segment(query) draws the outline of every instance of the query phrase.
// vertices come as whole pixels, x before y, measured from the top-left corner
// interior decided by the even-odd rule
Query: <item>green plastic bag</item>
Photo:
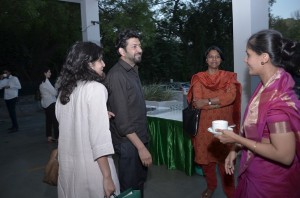
[[[131,189],[128,189],[120,194],[118,196],[114,195],[115,198],[141,198],[141,194],[140,190],[134,190],[130,188]]]

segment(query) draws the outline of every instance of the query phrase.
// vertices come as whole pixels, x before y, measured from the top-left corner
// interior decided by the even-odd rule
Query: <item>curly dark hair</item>
[[[131,38],[135,38],[140,39],[140,36],[138,32],[134,30],[128,29],[125,30],[119,33],[117,38],[116,40],[115,47],[117,51],[118,55],[119,54],[118,49],[121,48],[126,48],[127,44],[127,40]]]
[[[99,46],[94,43],[90,42],[82,42],[78,41],[71,47],[68,53],[64,64],[62,67],[57,83],[59,88],[60,96],[59,98],[61,103],[64,105],[70,101],[70,96],[76,86],[78,81],[86,81],[84,82],[92,81],[96,81],[102,83],[104,80],[105,76],[104,74],[101,76],[94,71],[90,66],[89,63],[93,63],[98,60],[102,58],[103,53],[103,49]]]

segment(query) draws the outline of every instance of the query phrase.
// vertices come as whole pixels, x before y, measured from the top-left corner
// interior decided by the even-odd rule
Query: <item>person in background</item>
[[[300,43],[294,42],[283,38],[280,32],[273,30],[262,30],[252,35],[248,40],[246,48],[246,56],[245,61],[248,66],[250,75],[258,75],[261,81],[254,92],[245,111],[242,129],[239,135],[227,130],[222,130],[222,135],[217,136],[222,143],[235,143],[225,161],[225,169],[227,174],[231,175],[235,172],[233,164],[236,159],[238,150],[242,152],[240,162],[238,181],[235,197],[241,198],[260,197],[300,197],[300,187],[299,189],[300,178],[300,103],[293,89],[295,83],[291,76],[287,71],[300,71]]]
[[[230,150],[230,146],[224,145],[217,140],[212,133],[208,132],[208,129],[211,125],[213,120],[226,120],[231,125],[237,125],[234,129],[235,133],[239,130],[240,120],[241,96],[241,86],[237,79],[237,74],[232,72],[221,70],[220,69],[221,62],[224,61],[224,56],[220,48],[216,46],[210,46],[205,53],[206,62],[208,66],[208,71],[200,72],[192,76],[191,85],[187,97],[188,103],[192,102],[193,106],[198,109],[201,109],[200,121],[197,135],[192,140],[195,153],[195,162],[200,165],[204,173],[207,184],[207,188],[203,192],[201,198],[209,198],[213,196],[213,193],[217,186],[216,166],[218,165],[218,168],[220,173],[224,191],[227,197],[229,198],[233,197],[235,188],[234,175],[226,175],[224,167],[224,161]]]
[[[109,93],[108,106],[109,110],[115,114],[114,118],[110,120],[110,124],[115,151],[118,156],[118,173],[122,192],[129,188],[141,190],[141,193],[143,197],[144,182],[146,181],[148,168],[152,163],[152,157],[148,149],[148,144],[149,138],[146,111],[146,107],[141,84],[138,72],[138,65],[136,64],[141,63],[142,51],[139,34],[135,31],[131,30],[125,30],[119,34],[116,43],[116,48],[120,58],[118,62],[109,70],[106,81]]]
[[[12,124],[12,126],[8,129],[10,134],[18,131],[19,127],[17,120],[16,109],[16,104],[18,100],[18,92],[20,88],[21,90],[21,85],[18,78],[17,77],[12,75],[10,70],[9,69],[5,69],[7,70],[4,70],[1,78],[2,78],[0,82],[0,89],[4,89],[4,98],[7,108]]]
[[[119,183],[115,167],[112,157],[114,152],[109,125],[109,116],[106,105],[108,95],[107,90],[102,83],[105,76],[103,69],[106,65],[103,61],[103,49],[94,43],[90,42],[76,42],[69,51],[59,77],[59,95],[56,104],[55,110],[60,132],[58,146],[59,175],[58,180],[58,198],[98,198],[109,197],[114,193],[119,195]]]
[[[41,105],[44,109],[45,110],[46,122],[46,133],[47,141],[51,143],[52,142],[57,142],[59,134],[58,124],[57,120],[55,116],[55,107],[57,96],[57,91],[53,86],[49,80],[51,76],[51,72],[50,68],[46,67],[44,67],[43,69],[42,67],[41,77],[41,81],[39,87],[39,89],[41,97]],[[54,131],[54,139],[52,136],[52,128]]]

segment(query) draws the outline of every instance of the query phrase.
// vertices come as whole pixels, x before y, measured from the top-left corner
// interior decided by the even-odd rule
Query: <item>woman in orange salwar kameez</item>
[[[230,150],[230,145],[224,145],[207,130],[211,125],[213,120],[227,120],[230,125],[236,124],[236,126],[233,131],[238,132],[240,124],[240,110],[241,86],[237,79],[236,73],[220,70],[219,69],[220,64],[224,60],[222,52],[217,46],[212,46],[205,52],[206,61],[208,65],[208,70],[204,72],[200,72],[192,76],[190,91],[187,96],[188,103],[192,101],[195,108],[201,109],[200,126],[197,135],[192,139],[195,153],[195,162],[201,166],[205,175],[207,186],[206,190],[202,194],[202,198],[207,198],[212,197],[212,195],[217,186],[216,165],[219,164],[218,167],[221,177],[224,191],[227,197],[232,198],[235,189],[234,176],[225,174],[224,165],[224,161]]]

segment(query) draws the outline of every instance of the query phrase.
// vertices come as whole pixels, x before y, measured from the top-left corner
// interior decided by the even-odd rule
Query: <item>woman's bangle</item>
[[[255,151],[257,146],[257,142],[256,140],[253,146],[253,151],[255,154]]]

